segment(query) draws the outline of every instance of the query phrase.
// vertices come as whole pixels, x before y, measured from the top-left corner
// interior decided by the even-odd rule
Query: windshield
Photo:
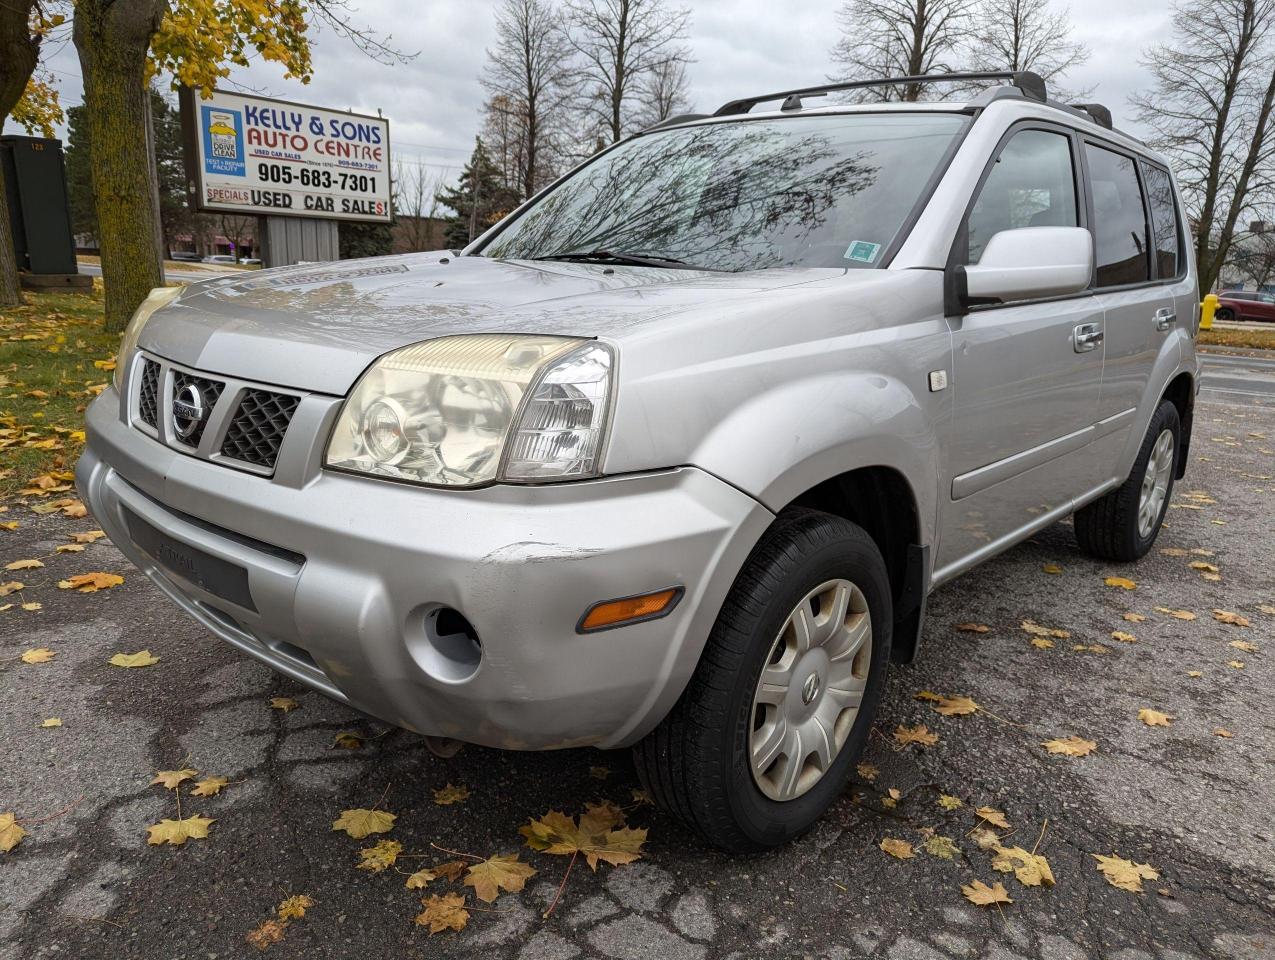
[[[510,259],[534,259],[586,255],[626,262],[625,255],[709,269],[736,271],[790,266],[871,268],[878,265],[949,148],[968,121],[962,114],[897,113],[793,117],[702,125],[657,132],[623,143],[580,170],[508,225],[481,249],[479,256]]]

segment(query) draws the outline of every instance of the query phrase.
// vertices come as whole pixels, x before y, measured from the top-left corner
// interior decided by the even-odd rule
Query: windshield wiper
[[[710,270],[715,268],[700,267],[689,264],[680,259],[663,256],[658,257],[599,249],[590,251],[570,251],[544,256],[528,258],[535,261],[549,261],[553,260],[587,262],[615,262],[620,264],[658,268],[678,268],[704,270]]]

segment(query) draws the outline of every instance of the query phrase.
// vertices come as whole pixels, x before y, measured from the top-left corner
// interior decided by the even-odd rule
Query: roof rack
[[[649,132],[666,127],[708,118],[709,114],[691,113],[685,113],[671,116],[644,129],[642,132]]]
[[[1026,97],[1042,102],[1047,102],[1046,84],[1042,77],[1030,71],[992,71],[988,72],[957,72],[903,76],[826,84],[729,101],[713,113],[717,117],[745,114],[759,103],[782,99],[782,110],[801,110],[801,98],[824,96],[837,91],[906,84],[984,80],[1007,80]]]
[[[1082,103],[1072,105],[1074,109],[1084,112],[1091,119],[1099,125],[1107,129],[1113,129],[1113,118],[1110,109],[1099,103]]]

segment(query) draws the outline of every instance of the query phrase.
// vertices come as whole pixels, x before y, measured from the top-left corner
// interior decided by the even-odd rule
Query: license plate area
[[[246,569],[167,535],[139,517],[130,510],[125,509],[124,514],[130,537],[136,546],[169,572],[213,595],[255,613],[257,609],[252,598]]]

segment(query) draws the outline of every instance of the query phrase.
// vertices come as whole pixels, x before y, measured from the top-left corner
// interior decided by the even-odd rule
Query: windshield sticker
[[[849,245],[844,255],[844,259],[867,263],[874,263],[882,246],[877,243],[855,240]]]

